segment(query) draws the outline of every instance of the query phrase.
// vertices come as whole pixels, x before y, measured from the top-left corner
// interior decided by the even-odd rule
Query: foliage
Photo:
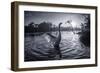
[[[90,15],[83,15],[84,19],[84,22],[86,23],[82,23],[81,27],[82,25],[82,29],[81,34],[82,32],[80,39],[81,42],[86,46],[90,47]]]

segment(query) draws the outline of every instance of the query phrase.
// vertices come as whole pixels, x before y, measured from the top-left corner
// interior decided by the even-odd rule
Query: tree
[[[82,15],[84,18],[84,23],[81,23],[82,30],[81,34],[82,32],[80,39],[81,42],[86,46],[90,47],[90,15],[88,14],[84,14]]]
[[[43,22],[39,24],[38,29],[39,27],[39,32],[50,32],[51,30],[52,23],[48,22]]]

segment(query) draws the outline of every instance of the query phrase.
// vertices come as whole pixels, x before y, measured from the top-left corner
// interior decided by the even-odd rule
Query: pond
[[[45,34],[30,36],[31,35],[25,36],[24,44],[25,50],[24,55],[26,56],[24,57],[25,61],[37,61],[52,60],[56,60],[58,59],[58,55],[54,52],[56,52],[54,48],[53,44],[55,40],[55,38],[50,37],[47,33],[43,33]],[[69,59],[85,59],[90,58],[90,48],[86,46],[81,42],[80,43],[80,38],[81,34],[77,34],[76,30],[75,32],[69,31],[61,31],[61,41],[59,45],[60,47],[60,51],[62,55],[62,56],[61,60],[66,59],[66,60]],[[51,32],[51,34],[57,36],[57,33],[55,32]]]

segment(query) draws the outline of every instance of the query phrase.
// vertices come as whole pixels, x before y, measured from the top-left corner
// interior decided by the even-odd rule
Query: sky
[[[85,23],[84,19],[84,15],[82,14],[78,13],[71,13],[57,12],[46,12],[32,11],[24,11],[24,21],[25,25],[27,25],[32,22],[36,23],[34,24],[39,24],[45,21],[46,22],[50,22],[55,25],[56,25],[57,27],[60,22],[64,23],[62,25],[62,27],[66,27],[70,26],[75,27],[81,27],[81,23]],[[70,23],[72,24],[65,23],[69,20],[73,21]],[[90,14],[85,14],[85,15],[89,15]]]

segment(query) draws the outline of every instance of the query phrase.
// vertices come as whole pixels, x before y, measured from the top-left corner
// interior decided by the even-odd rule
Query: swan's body
[[[61,32],[60,28],[62,23],[59,23],[58,27],[59,27],[58,31],[59,29],[58,34],[58,36],[57,37],[49,33],[46,33],[51,37],[50,41],[51,41],[55,51],[57,52],[55,52],[58,56],[59,54],[59,59],[63,58],[62,57],[62,56],[59,45],[61,41]]]

